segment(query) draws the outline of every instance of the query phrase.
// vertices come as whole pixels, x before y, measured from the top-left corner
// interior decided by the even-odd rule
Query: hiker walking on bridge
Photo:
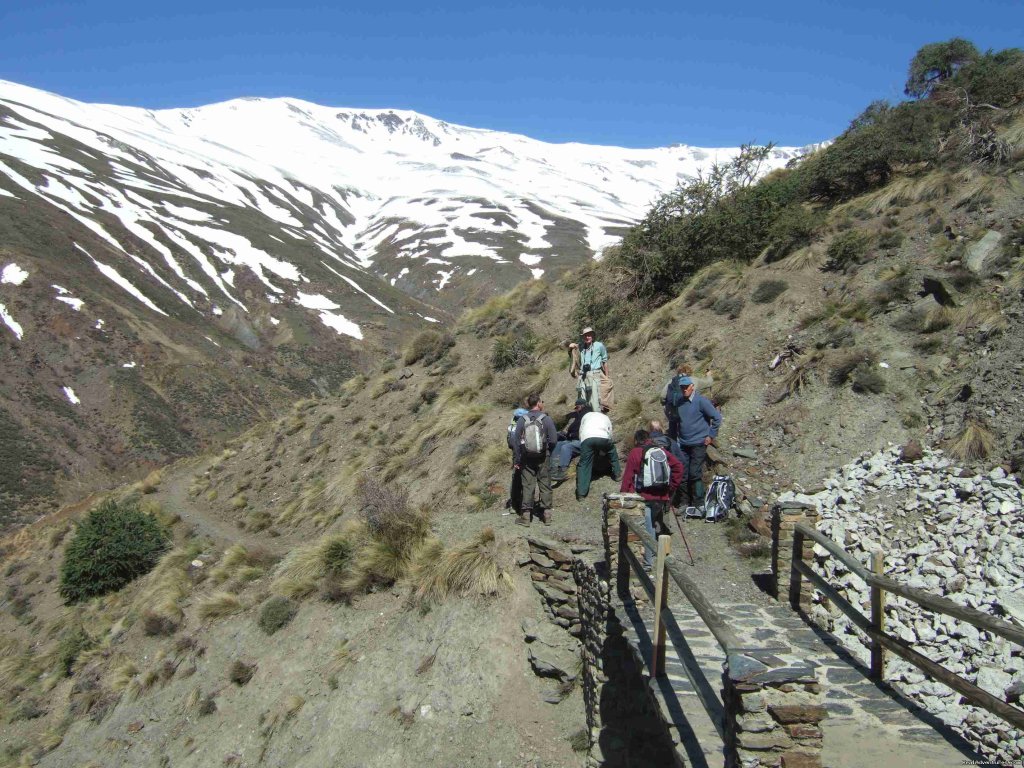
[[[552,489],[548,456],[556,445],[557,437],[554,423],[550,416],[543,411],[544,400],[537,394],[531,394],[527,399],[528,413],[518,420],[513,435],[514,469],[521,472],[522,484],[522,501],[517,521],[519,525],[529,526],[534,513],[539,511],[544,524],[549,525],[551,521]],[[535,492],[539,494],[539,499],[535,504]]]
[[[680,486],[685,505],[698,507],[703,504],[704,490],[702,475],[708,447],[717,435],[722,422],[721,414],[708,399],[697,393],[694,382],[690,377],[682,377],[679,381],[679,395],[676,410],[679,430],[678,443],[683,455],[683,462],[686,472],[685,480]]]
[[[622,477],[620,492],[637,493],[645,500],[644,523],[648,533],[654,537],[669,530],[664,518],[674,493],[681,483],[685,473],[684,466],[667,447],[652,441],[650,433],[642,429],[636,431],[634,437],[635,446],[627,457],[625,470]],[[644,544],[644,566],[649,570],[653,563],[654,550]]]

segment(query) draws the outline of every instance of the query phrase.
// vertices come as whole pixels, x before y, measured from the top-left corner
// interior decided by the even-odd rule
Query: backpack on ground
[[[657,445],[651,445],[644,450],[641,466],[641,471],[637,474],[636,484],[639,489],[649,491],[666,489],[670,483],[670,468],[665,450]]]
[[[732,508],[735,501],[735,488],[733,480],[729,476],[715,475],[707,491],[705,499],[705,520],[714,522],[725,517]]]
[[[543,458],[547,452],[547,443],[543,421],[545,414],[541,413],[535,417],[532,412],[525,417],[526,421],[522,436],[522,449],[525,456],[532,459]]]

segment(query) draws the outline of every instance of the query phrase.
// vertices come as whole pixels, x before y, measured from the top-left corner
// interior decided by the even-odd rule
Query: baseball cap
[[[688,387],[694,383],[692,378],[686,376],[682,376],[678,381],[678,385],[682,388]]]
[[[529,413],[528,409],[520,407],[514,410],[513,416],[517,419],[526,415]]]

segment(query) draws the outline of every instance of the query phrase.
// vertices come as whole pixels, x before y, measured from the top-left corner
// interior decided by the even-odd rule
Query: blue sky
[[[461,124],[522,133],[547,141],[574,141],[641,147],[681,143],[702,146],[731,146],[748,141],[798,145],[833,137],[874,98],[900,99],[908,62],[922,44],[962,35],[984,50],[1023,45],[1024,4],[1019,0],[844,2],[649,2],[636,9],[623,2],[511,3],[500,8],[471,3],[354,2],[347,5],[299,0],[292,3],[181,0],[169,3],[13,0],[0,6],[0,77],[83,100],[159,108],[193,106],[244,96],[291,96],[333,106],[404,108]]]

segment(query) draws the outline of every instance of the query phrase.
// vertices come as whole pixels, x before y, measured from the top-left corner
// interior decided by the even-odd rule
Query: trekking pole
[[[676,520],[678,529],[683,542],[688,554],[690,561],[691,566],[695,566],[695,562],[687,540],[683,532],[681,524],[678,517],[674,514],[670,512]]]

